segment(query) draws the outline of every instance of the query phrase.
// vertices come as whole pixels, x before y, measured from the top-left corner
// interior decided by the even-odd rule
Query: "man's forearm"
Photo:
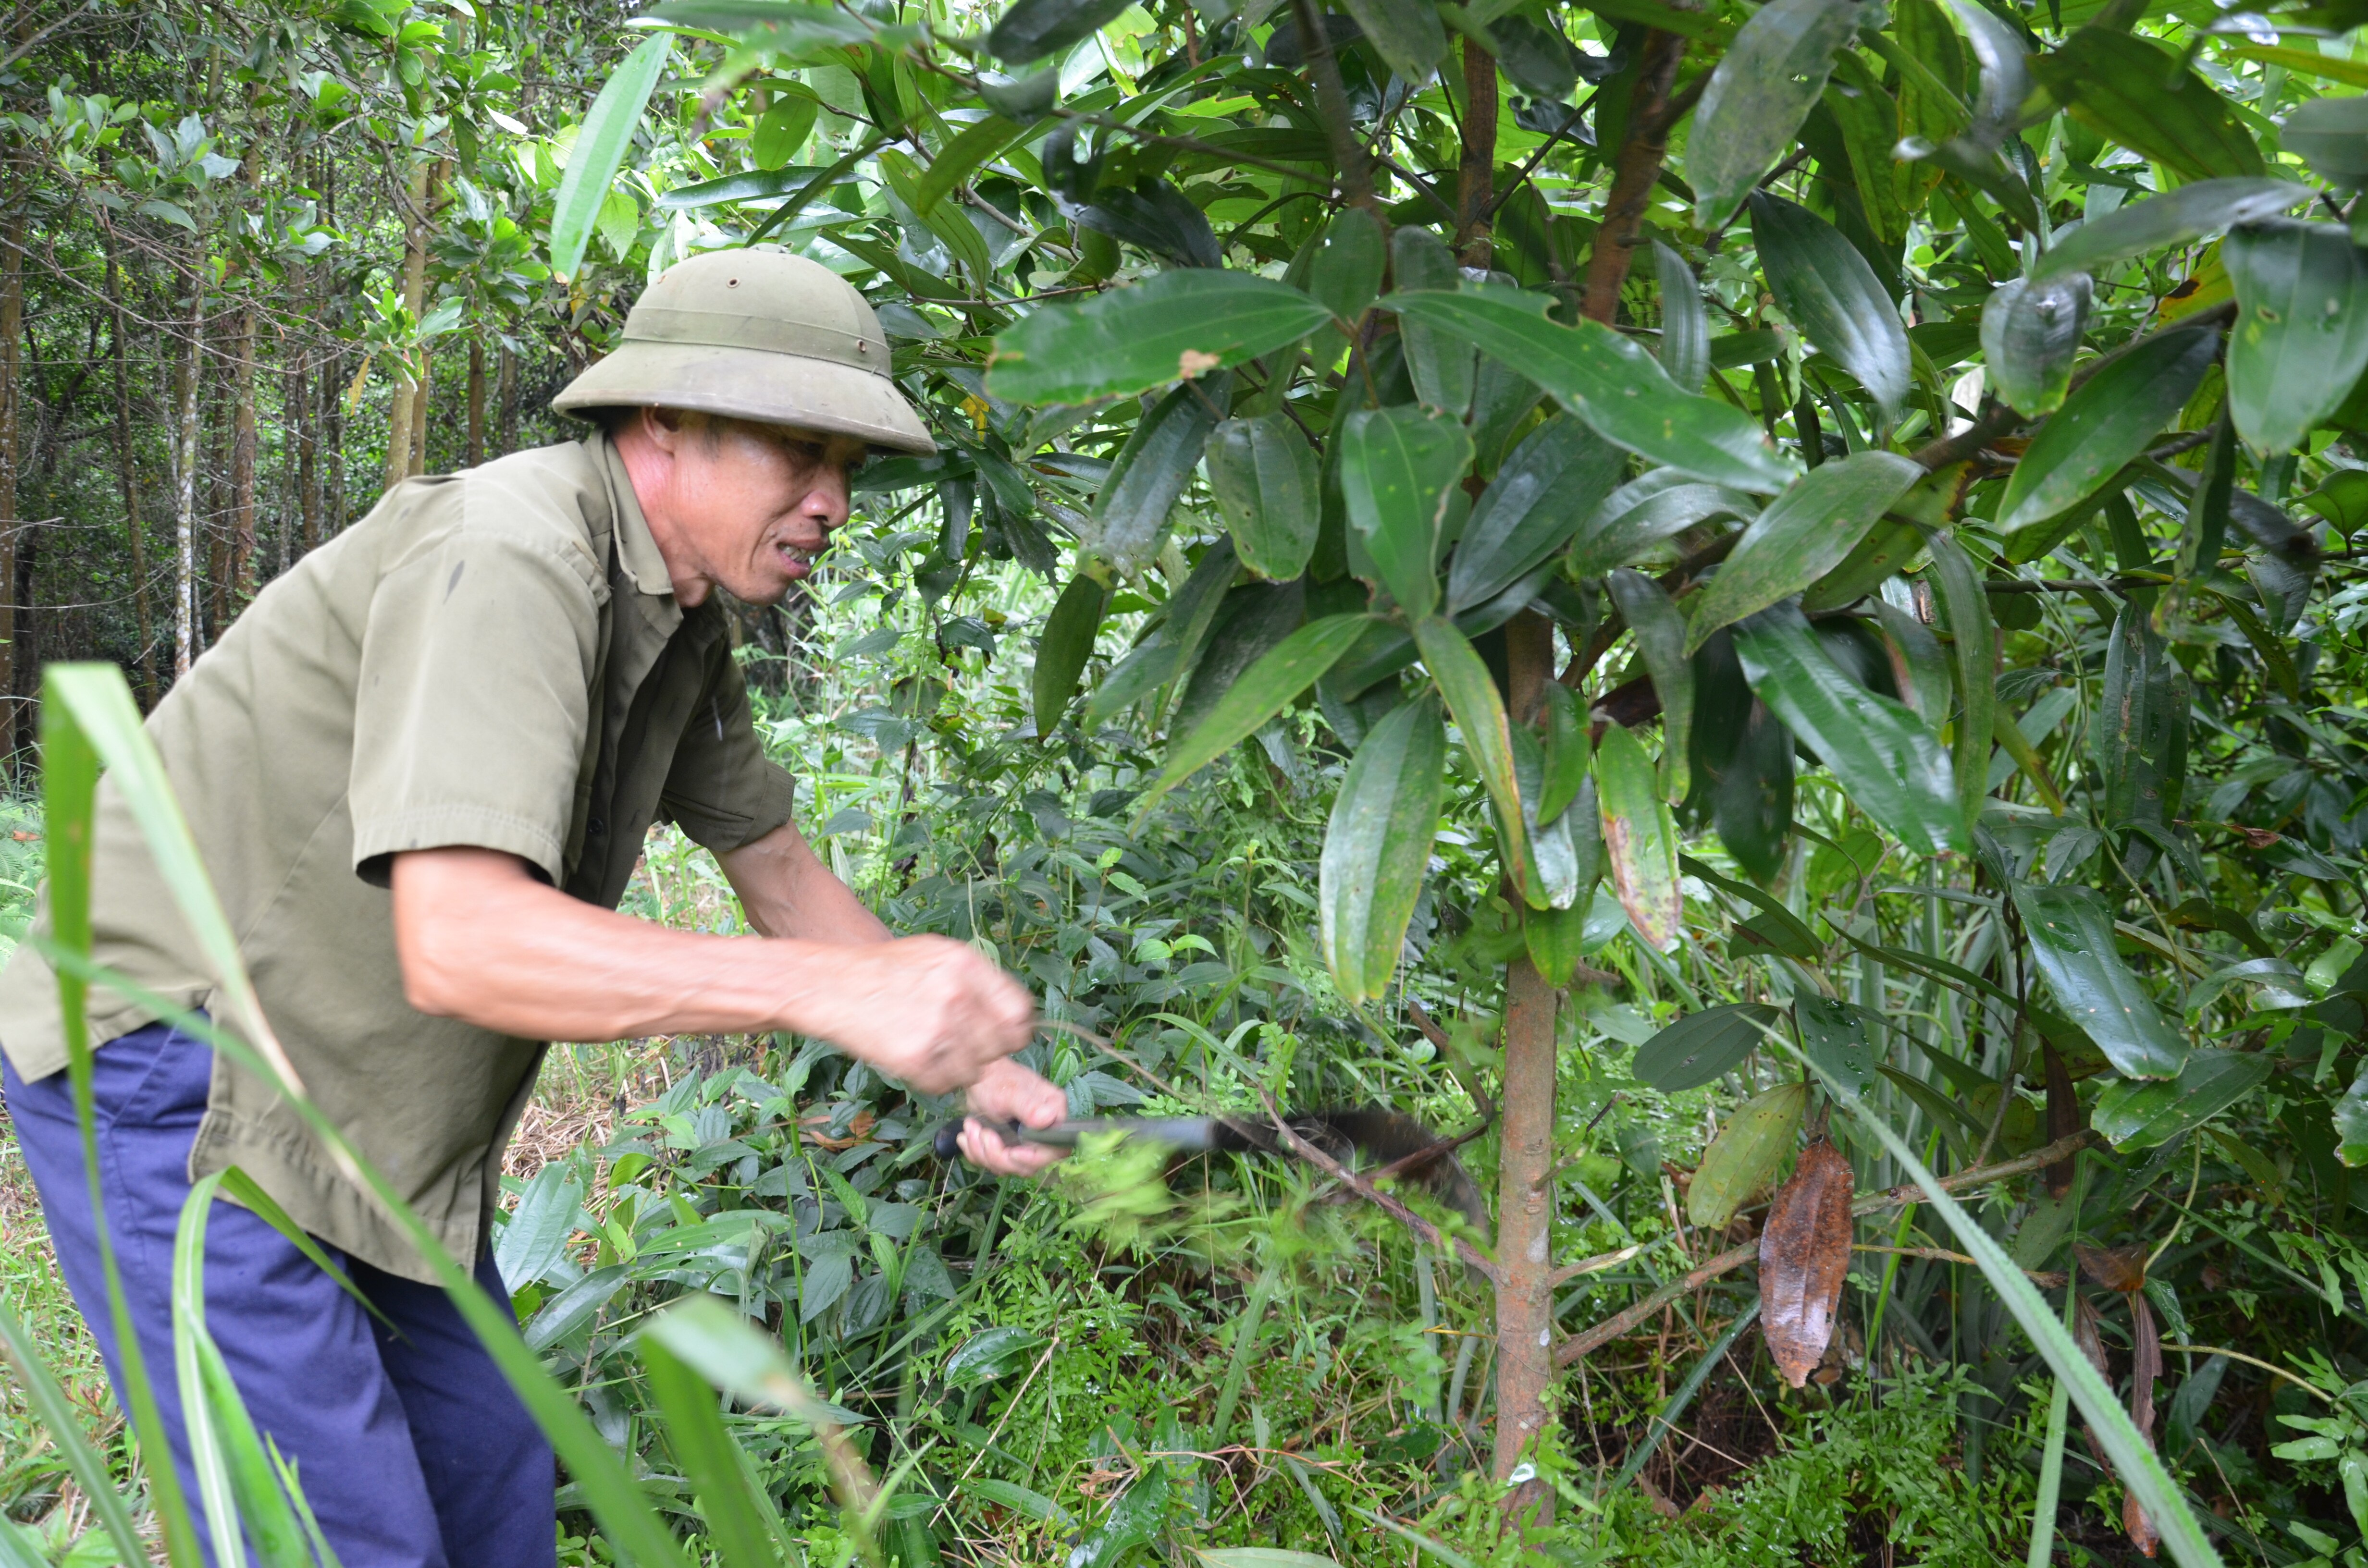
[[[820,861],[793,824],[787,824],[756,841],[717,857],[752,926],[766,936],[848,945],[890,940],[891,931]]]

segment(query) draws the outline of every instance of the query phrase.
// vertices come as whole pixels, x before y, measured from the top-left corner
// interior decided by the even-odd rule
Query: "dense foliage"
[[[381,484],[558,433],[540,399],[612,339],[645,277],[698,249],[773,243],[825,262],[871,295],[941,452],[875,462],[819,597],[739,618],[774,743],[808,782],[807,829],[892,922],[989,944],[1059,1024],[1034,1051],[1077,1107],[1270,1112],[1381,1101],[1457,1134],[1495,1224],[1288,1157],[1162,1165],[1130,1145],[1089,1153],[1044,1194],[936,1168],[926,1136],[943,1113],[810,1042],[673,1043],[660,1084],[602,1134],[523,1180],[500,1250],[530,1349],[598,1433],[562,1489],[579,1561],[649,1556],[624,1473],[716,1561],[1164,1556],[1286,1546],[1338,1559],[1610,1561],[2113,1559],[2128,1551],[2348,1563],[2368,1552],[2368,1100],[2362,598],[2349,539],[2368,511],[2368,267],[2349,227],[2368,141],[2341,0],[2242,13],[2116,0],[1508,3],[1018,0],[1006,10],[668,0],[639,17],[543,6],[62,7],[21,13],[0,82],[10,120],[0,253],[0,671],[27,742],[40,660],[110,657],[152,698],[269,576],[362,512]],[[737,928],[713,866],[661,835],[634,898],[653,918]],[[85,1516],[53,1506],[71,1435],[40,1400],[60,1456],[10,1471],[60,1553]],[[757,1368],[742,1321],[773,1332],[786,1358]]]

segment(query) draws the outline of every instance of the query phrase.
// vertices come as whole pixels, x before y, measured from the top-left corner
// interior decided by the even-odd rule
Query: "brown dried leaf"
[[[2128,1296],[2133,1316],[2134,1346],[2130,1409],[2132,1421],[2149,1448],[2153,1447],[2154,1385],[2163,1373],[2162,1347],[2156,1320],[2149,1300],[2140,1291]],[[2124,1493],[2123,1527],[2132,1540],[2146,1557],[2156,1557],[2159,1535],[2134,1495]]]
[[[2099,1314],[2086,1297],[2077,1297],[2073,1332],[2076,1344],[2100,1376],[2111,1381],[2111,1374],[2101,1337]]]
[[[826,1151],[838,1152],[853,1147],[867,1139],[878,1119],[870,1108],[859,1110],[851,1119],[844,1136],[834,1137],[827,1134],[832,1114],[827,1108],[817,1108],[801,1118],[799,1127],[805,1141]]]
[[[2076,1244],[2075,1250],[2083,1273],[2100,1287],[2124,1294],[2132,1294],[2143,1290],[2149,1250],[2143,1243],[2109,1250]]]
[[[1790,1386],[1800,1389],[1823,1358],[1834,1334],[1836,1312],[1846,1276],[1851,1244],[1853,1177],[1850,1162],[1821,1136],[1802,1153],[1793,1176],[1775,1196],[1760,1240],[1760,1282],[1763,1304],[1763,1331],[1770,1352]]]
[[[2157,1556],[2160,1538],[2133,1493],[2125,1492],[2123,1511],[2124,1529],[2133,1542],[2145,1556],[2151,1559]]]

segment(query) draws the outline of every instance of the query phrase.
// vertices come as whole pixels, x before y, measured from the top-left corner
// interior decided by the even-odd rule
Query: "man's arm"
[[[826,1038],[889,1075],[932,1095],[969,1086],[980,1111],[1047,1125],[1064,1112],[1060,1091],[1005,1059],[1029,1041],[1034,1011],[1027,992],[971,948],[938,936],[891,938],[843,886],[813,865],[869,926],[847,913],[801,914],[790,901],[813,893],[793,872],[797,857],[776,846],[747,861],[765,927],[841,932],[838,941],[816,936],[728,938],[670,930],[581,903],[535,879],[514,855],[459,846],[396,855],[392,873],[395,937],[408,998],[415,1008],[524,1038],[598,1040],[674,1032],[757,1032],[783,1029]],[[1019,1175],[1041,1168],[1042,1150],[1007,1148],[974,1124],[964,1132],[964,1153],[985,1167]]]

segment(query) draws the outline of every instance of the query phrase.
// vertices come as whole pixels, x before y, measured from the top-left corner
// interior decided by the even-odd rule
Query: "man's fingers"
[[[976,1166],[1002,1176],[1034,1176],[1060,1156],[1062,1152],[1042,1146],[1008,1142],[975,1118],[967,1118],[957,1141],[964,1158]]]

